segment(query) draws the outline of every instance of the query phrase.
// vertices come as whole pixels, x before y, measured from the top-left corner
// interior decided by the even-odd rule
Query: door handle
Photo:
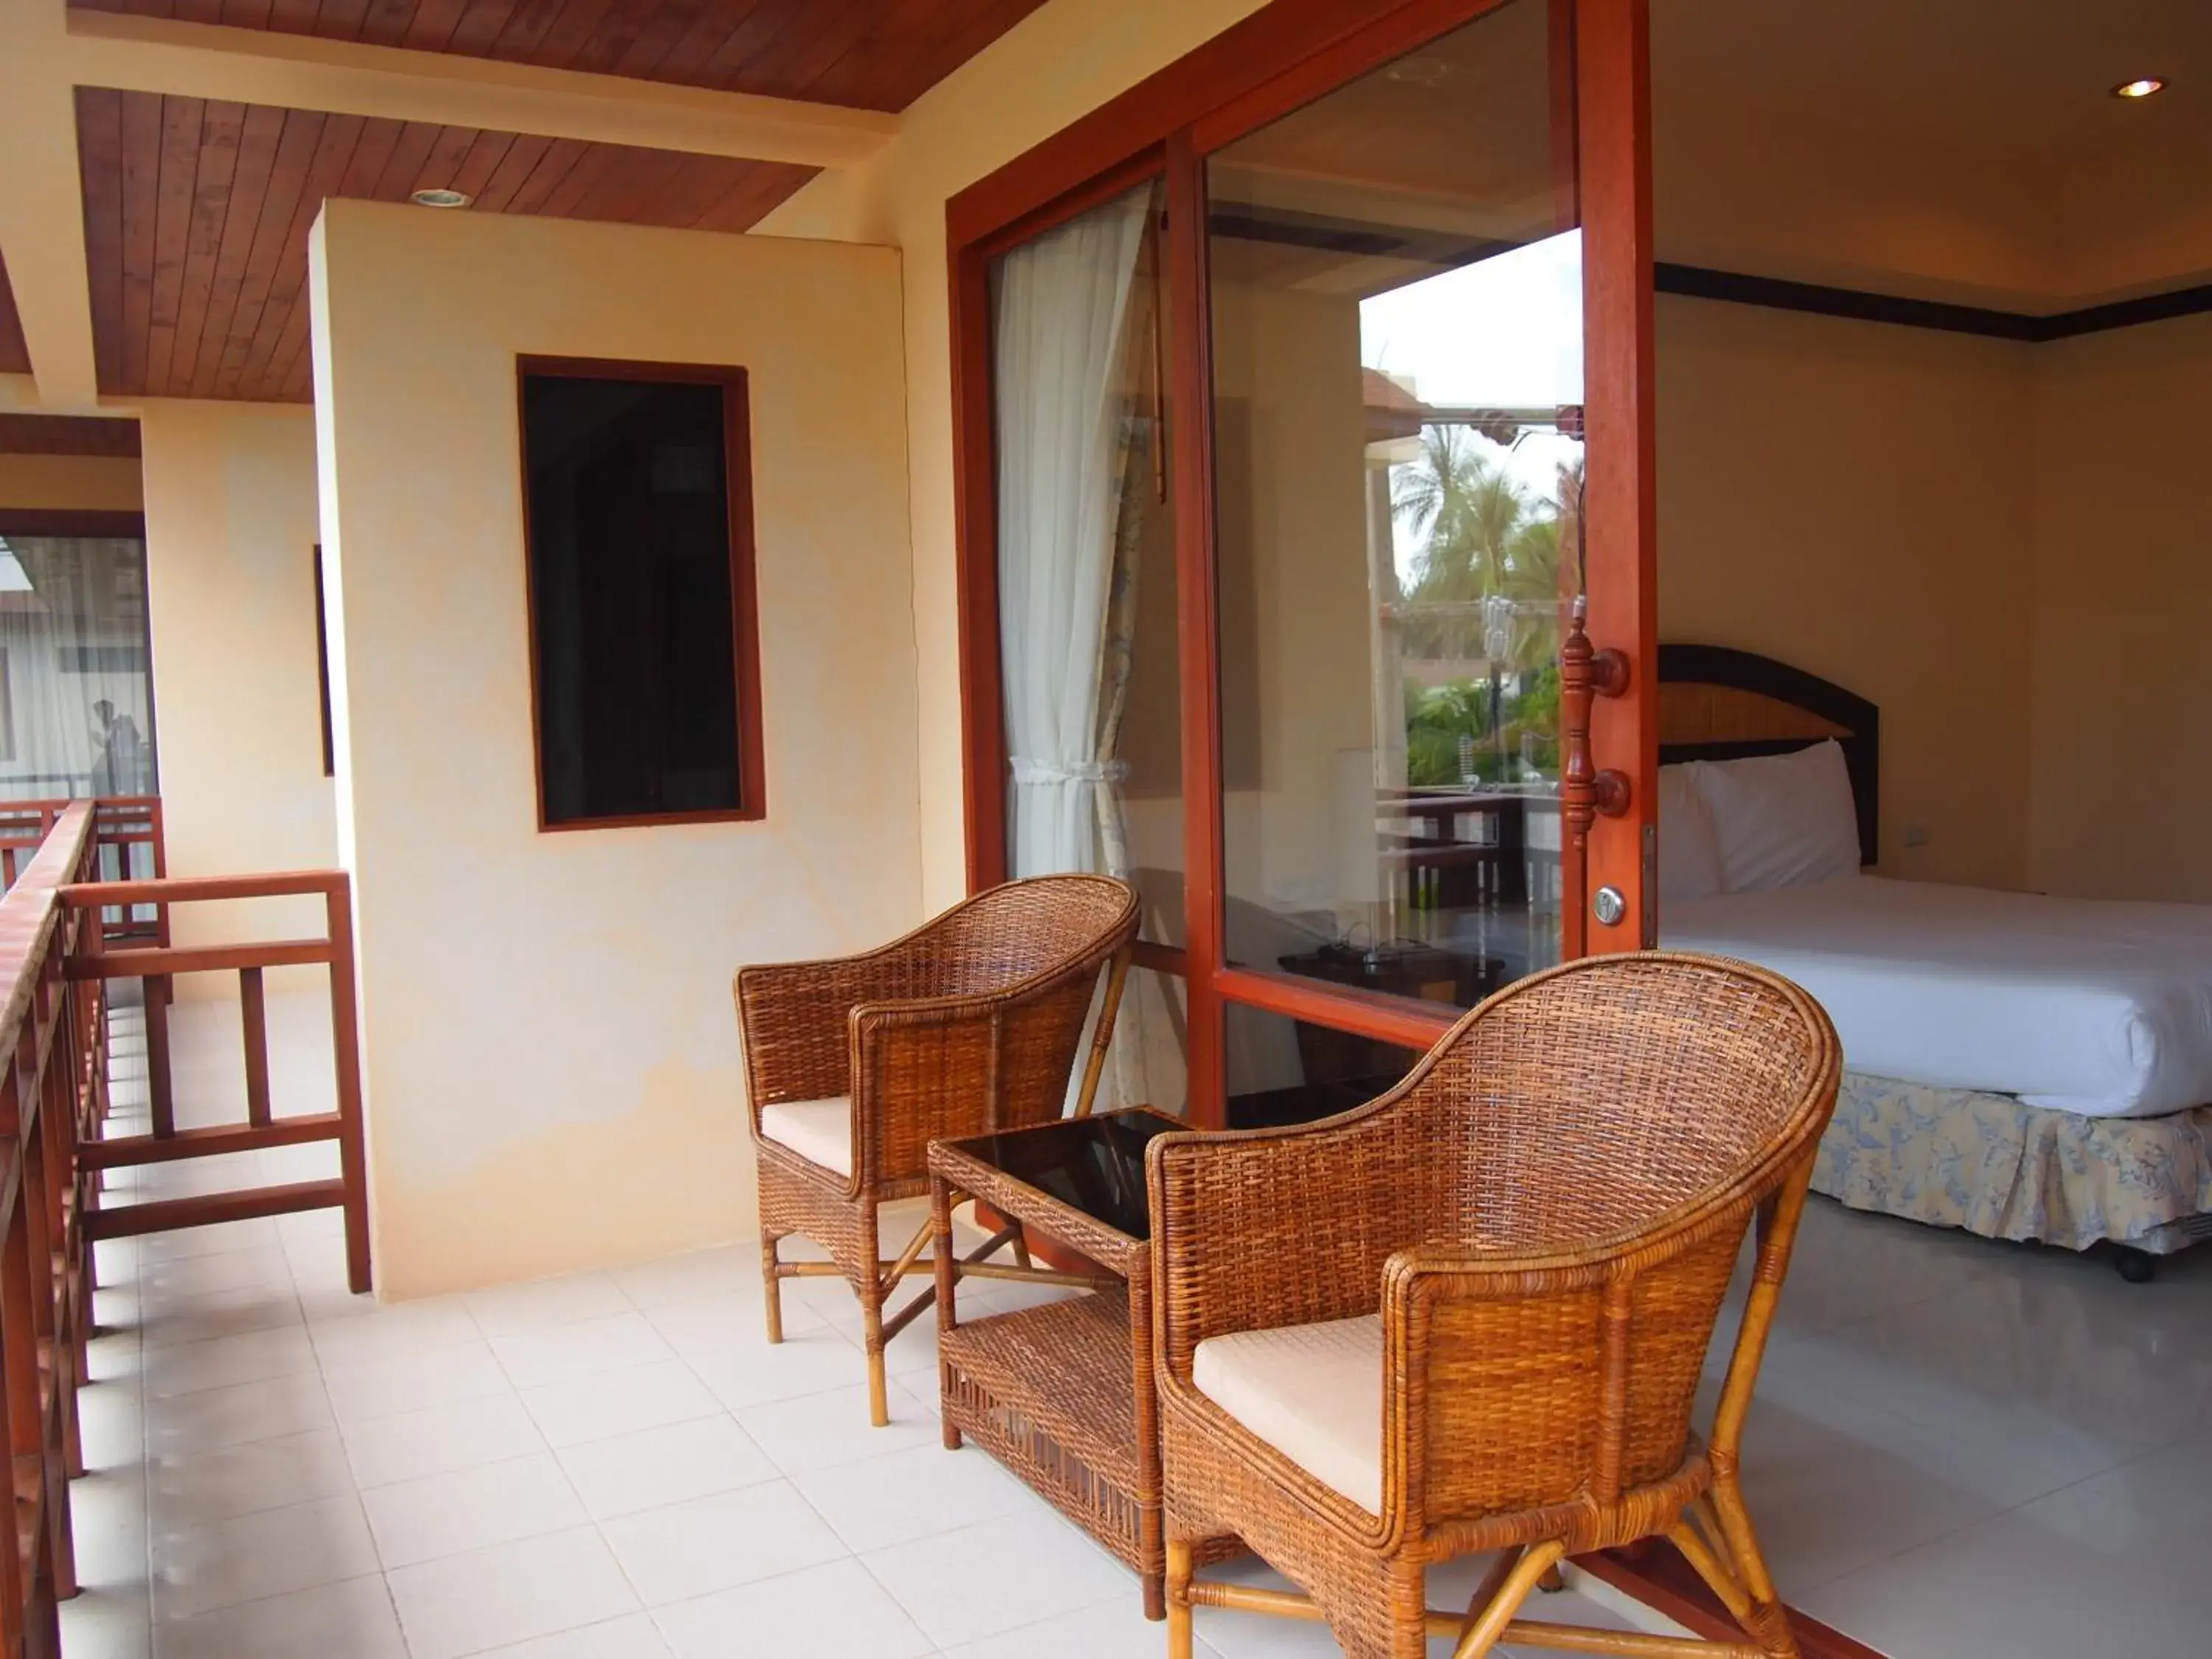
[[[1586,849],[1589,830],[1597,816],[1617,817],[1627,813],[1632,792],[1628,775],[1616,769],[1595,768],[1590,744],[1591,710],[1595,697],[1624,696],[1631,684],[1631,664],[1626,653],[1614,648],[1595,649],[1586,632],[1587,596],[1578,594],[1572,602],[1568,630],[1560,647],[1561,767],[1559,796],[1562,821],[1577,849]]]

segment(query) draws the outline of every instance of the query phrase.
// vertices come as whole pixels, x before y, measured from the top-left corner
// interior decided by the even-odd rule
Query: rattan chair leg
[[[1500,1550],[1470,1599],[1466,1614],[1454,1637],[1455,1641],[1464,1640],[1474,1628],[1480,1614],[1497,1597],[1525,1552],[1522,1547]]]
[[[1737,1480],[1733,1467],[1717,1470],[1709,1499],[1711,1515],[1717,1519],[1719,1533],[1713,1541],[1730,1556],[1745,1589],[1755,1603],[1773,1603],[1778,1600]]]
[[[1164,1545],[1166,1632],[1168,1659],[1194,1659],[1193,1611],[1188,1595],[1194,1559],[1192,1544],[1170,1535]]]
[[[886,1370],[879,1316],[874,1309],[866,1310],[865,1331],[871,1425],[881,1428],[889,1425]]]
[[[1516,1563],[1490,1602],[1461,1638],[1454,1650],[1453,1659],[1481,1659],[1495,1647],[1522,1604],[1544,1574],[1565,1555],[1565,1547],[1554,1540],[1529,1547]]]
[[[1740,1624],[1747,1624],[1753,1613],[1753,1601],[1725,1563],[1718,1558],[1697,1530],[1680,1522],[1668,1534],[1669,1540]]]
[[[763,1228],[761,1237],[762,1261],[764,1291],[764,1315],[767,1341],[772,1345],[781,1344],[784,1339],[781,1310],[778,1236]]]
[[[1107,975],[1103,1003],[1092,1028],[1091,1045],[1075,1108],[1071,1115],[1080,1117],[1091,1115],[1111,1042],[1133,952],[1126,946],[1114,954]]]
[[[862,1212],[862,1241],[866,1249],[866,1261],[875,1265],[872,1272],[853,1275],[854,1287],[860,1303],[863,1317],[863,1334],[868,1375],[870,1417],[872,1426],[887,1426],[889,1422],[884,1326],[882,1313],[885,1284],[897,1284],[896,1266],[882,1261],[879,1213],[872,1201]]]
[[[1721,1535],[1715,1542],[1723,1548],[1753,1604],[1742,1620],[1747,1632],[1758,1638],[1771,1659],[1798,1659],[1800,1650],[1759,1543],[1734,1470],[1717,1471],[1710,1498],[1711,1513],[1717,1516]]]

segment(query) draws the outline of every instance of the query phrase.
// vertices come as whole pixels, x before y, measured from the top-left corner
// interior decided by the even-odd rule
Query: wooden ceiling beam
[[[55,90],[64,109],[74,84],[759,161],[844,169],[868,161],[890,143],[898,117],[880,112],[297,34],[73,9],[67,12],[64,82]],[[8,0],[0,12],[61,10],[60,0]],[[76,201],[72,128],[70,198]]]
[[[55,411],[97,407],[98,395],[72,83],[60,70],[65,42],[64,0],[9,0],[0,5],[0,244],[41,403]]]

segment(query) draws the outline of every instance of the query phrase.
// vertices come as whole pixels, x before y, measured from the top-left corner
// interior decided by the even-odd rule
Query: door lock
[[[1607,884],[1598,889],[1593,898],[1592,906],[1594,916],[1602,926],[1617,927],[1625,918],[1627,909],[1625,896],[1617,886]]]

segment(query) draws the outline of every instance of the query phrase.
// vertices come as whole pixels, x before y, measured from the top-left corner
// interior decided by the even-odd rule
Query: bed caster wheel
[[[2116,1266],[2119,1275],[2128,1283],[2138,1285],[2150,1283],[2155,1276],[2156,1259],[2148,1253],[2136,1248],[2122,1246],[2118,1250]]]

